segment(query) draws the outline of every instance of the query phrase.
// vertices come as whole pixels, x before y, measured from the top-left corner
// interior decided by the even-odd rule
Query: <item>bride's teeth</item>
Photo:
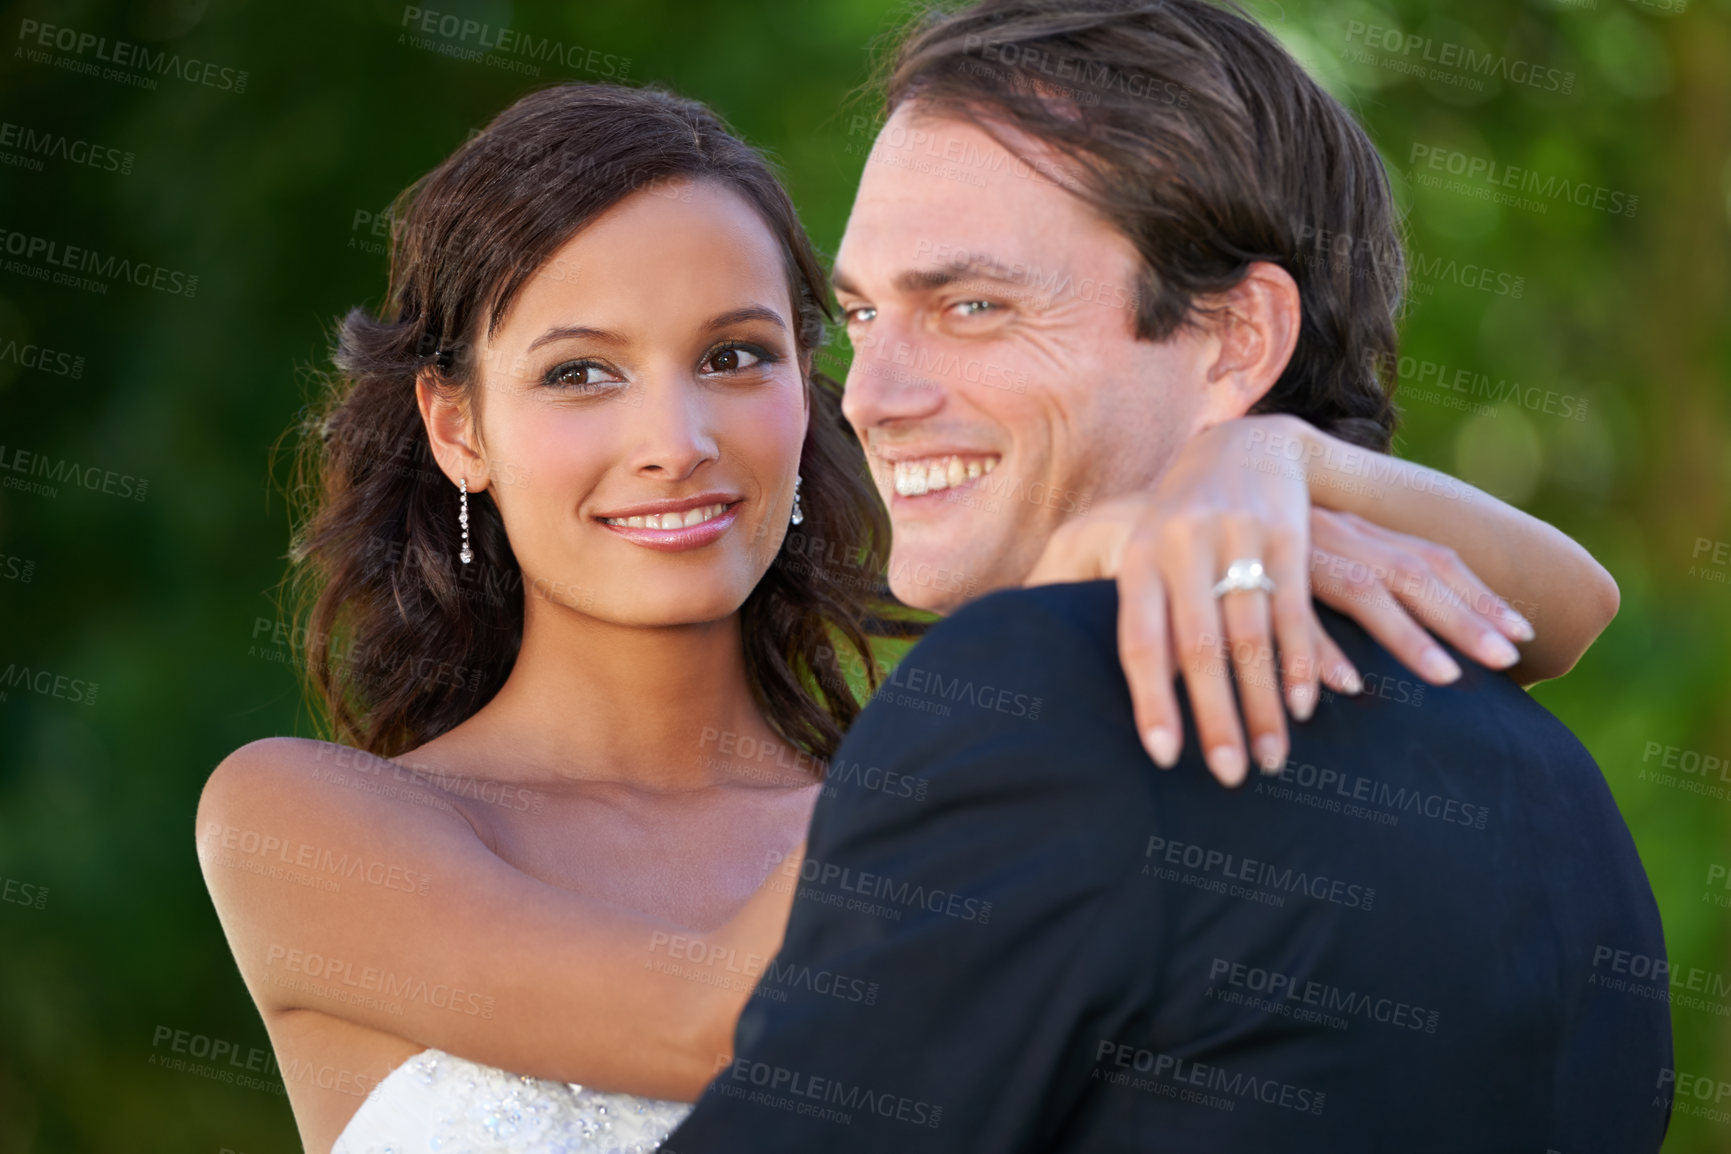
[[[604,518],[608,523],[624,527],[674,530],[701,524],[721,516],[727,509],[725,502],[680,512],[631,516],[623,518]]]
[[[981,463],[978,459],[969,461],[966,467],[966,479],[976,479],[982,476],[982,468]]]
[[[926,478],[926,485],[927,491],[939,491],[948,487],[949,482],[946,470],[941,463],[935,462],[928,467]]]
[[[983,472],[989,474],[995,468],[996,458],[987,458],[983,464]]]
[[[961,484],[966,478],[966,470],[959,457],[952,457],[949,461],[946,473],[946,481],[948,486],[955,486]]]

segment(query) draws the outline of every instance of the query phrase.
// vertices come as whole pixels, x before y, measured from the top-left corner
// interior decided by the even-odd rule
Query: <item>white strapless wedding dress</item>
[[[691,1110],[691,1104],[596,1091],[580,1086],[519,1076],[428,1049],[392,1071],[373,1090],[333,1146],[332,1154],[647,1154],[654,1151]]]

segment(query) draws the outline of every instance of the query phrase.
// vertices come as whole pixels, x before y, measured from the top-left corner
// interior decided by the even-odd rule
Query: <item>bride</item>
[[[793,886],[764,883],[799,852],[829,756],[918,621],[880,591],[888,523],[829,381],[812,372],[828,309],[822,270],[788,199],[764,161],[698,104],[653,91],[567,84],[523,98],[404,194],[396,219],[387,312],[351,312],[340,330],[335,390],[309,443],[311,512],[297,539],[311,682],[341,744],[273,737],[238,749],[211,775],[197,814],[200,863],[240,971],[271,1035],[306,1148],[344,1152],[653,1149],[730,1054],[734,1021],[780,941]],[[1597,582],[1603,575],[1560,535],[1486,499],[1461,555],[1519,531],[1526,572]],[[1604,624],[1558,617],[1549,644],[1577,655]],[[1391,485],[1390,509],[1413,523],[1429,489]],[[1361,525],[1351,539],[1385,551],[1399,536]],[[1366,618],[1364,599],[1345,596],[1342,611]],[[1267,473],[1258,485],[1305,484]]]

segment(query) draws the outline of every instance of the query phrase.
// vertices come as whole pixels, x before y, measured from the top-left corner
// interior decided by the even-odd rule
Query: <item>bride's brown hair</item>
[[[657,90],[570,84],[539,90],[514,104],[398,198],[392,209],[389,294],[380,316],[356,308],[341,321],[327,393],[304,428],[294,492],[306,502],[291,556],[307,685],[334,738],[386,757],[414,748],[469,718],[500,689],[517,656],[523,629],[523,580],[496,506],[487,491],[468,497],[473,564],[459,563],[458,490],[435,464],[414,393],[418,376],[457,396],[476,387],[478,339],[498,327],[521,286],[567,241],[605,210],[633,193],[679,179],[715,182],[745,197],[780,242],[797,317],[795,339],[801,366],[810,366],[830,315],[821,265],[786,193],[765,160],[700,104]],[[889,603],[876,566],[887,550],[889,527],[857,443],[842,418],[836,382],[807,369],[811,415],[801,460],[803,522],[741,608],[746,667],[753,696],[775,730],[792,744],[827,759],[860,708],[845,671],[877,684],[870,637],[906,631],[875,612]],[[811,564],[788,553],[801,540],[822,539],[826,556],[858,559],[858,565]]]

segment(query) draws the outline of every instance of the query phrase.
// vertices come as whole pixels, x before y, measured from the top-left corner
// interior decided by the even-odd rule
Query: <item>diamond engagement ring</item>
[[[1217,599],[1227,593],[1237,591],[1259,591],[1272,594],[1276,586],[1266,574],[1259,559],[1240,559],[1230,563],[1223,578],[1212,589],[1213,596]]]

